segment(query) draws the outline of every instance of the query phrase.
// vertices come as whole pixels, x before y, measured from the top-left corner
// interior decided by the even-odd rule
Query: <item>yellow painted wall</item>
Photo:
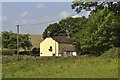
[[[55,55],[58,56],[58,48],[59,50],[58,46],[58,42],[57,42],[51,38],[47,38],[40,43],[40,56],[53,56],[53,54],[57,54]],[[52,51],[49,51],[50,47],[51,45],[52,47]],[[41,53],[42,53],[42,54],[41,55]]]

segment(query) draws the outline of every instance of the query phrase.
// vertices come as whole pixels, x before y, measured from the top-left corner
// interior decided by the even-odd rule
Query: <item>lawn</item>
[[[55,58],[51,57],[45,58],[41,58],[39,57],[35,58],[32,56],[23,56],[20,61],[16,61],[16,57],[15,55],[13,56],[3,56],[3,75],[1,75],[5,78],[118,78],[118,59],[116,58],[110,58],[96,57],[90,56],[92,57],[84,56],[71,57],[63,58]]]

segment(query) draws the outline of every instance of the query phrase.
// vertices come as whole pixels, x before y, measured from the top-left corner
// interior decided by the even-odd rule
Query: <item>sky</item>
[[[72,2],[2,2],[2,4],[0,2],[0,6],[2,5],[2,16],[0,12],[0,25],[2,22],[2,31],[12,31],[16,33],[16,25],[20,25],[20,33],[23,34],[42,34],[48,25],[56,22],[59,22],[57,21],[50,23],[36,25],[26,26],[24,25],[34,24],[39,23],[46,22],[58,19],[63,19],[76,13],[74,9],[71,9],[71,6]],[[80,15],[76,15],[73,17],[79,17],[84,16],[88,17],[89,13],[90,12],[82,12],[78,14]]]

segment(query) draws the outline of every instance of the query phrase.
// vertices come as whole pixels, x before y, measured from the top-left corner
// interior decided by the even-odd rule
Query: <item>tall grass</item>
[[[21,60],[19,61],[15,61],[17,60],[17,56],[15,55],[10,56],[8,55],[4,55],[3,58],[3,66],[2,64],[3,70],[3,75],[1,75],[5,78],[118,78],[118,74],[119,70],[120,70],[118,66],[120,58],[118,58],[118,56],[120,53],[120,48],[113,48],[107,51],[102,55],[98,57],[90,56],[91,57],[87,56],[67,57],[68,58],[60,57],[62,58],[56,57],[58,58],[52,57],[39,57],[39,55],[36,59],[34,56],[20,55]]]
[[[76,57],[60,58],[41,58],[39,57],[35,58],[31,56],[23,56],[21,60],[22,61],[17,61],[11,60],[11,62],[4,61],[3,64],[3,77],[8,78],[117,78],[118,76],[118,59],[116,58],[107,58],[107,59],[100,57],[94,57],[80,56]],[[11,55],[11,58],[8,57],[10,56],[3,56],[3,60],[10,59],[13,57]],[[15,59],[15,56],[14,57]]]

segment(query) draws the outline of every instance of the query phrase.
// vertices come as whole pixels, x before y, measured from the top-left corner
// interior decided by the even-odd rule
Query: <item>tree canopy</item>
[[[12,31],[8,32],[7,31],[3,31],[2,34],[2,46],[3,48],[16,49],[17,47],[17,34],[13,33]],[[29,36],[29,34],[19,34],[19,47],[25,50],[29,49],[33,46],[32,45],[29,39],[30,39]]]
[[[112,47],[119,47],[120,45],[120,35],[119,37],[120,33],[119,34],[120,30],[120,26],[119,17],[115,15],[114,14],[114,13],[107,9],[102,9],[104,10],[99,10],[94,14],[91,15],[91,18],[90,16],[86,24],[83,29],[82,29],[75,35],[76,37],[75,36],[75,40],[74,44],[76,45],[77,52],[78,51],[82,53],[86,52],[87,53],[101,53]]]
[[[82,27],[82,25],[83,27],[87,20],[86,18],[70,18],[72,17],[59,21],[59,23],[50,24],[45,30],[43,33],[43,36],[44,38],[47,37],[47,32],[50,31],[51,32],[51,36],[67,36],[69,34],[71,36],[75,35],[73,34],[79,31]]]
[[[108,9],[112,12],[114,12],[116,14],[120,16],[120,1],[118,2],[113,1],[115,2],[105,2],[101,1],[97,2],[82,2],[79,0],[74,0],[71,6],[72,6],[72,9],[75,9],[78,14],[81,10],[83,10],[84,9],[88,11],[88,10],[91,11],[89,10],[96,12],[98,9],[102,9],[106,7]],[[93,8],[94,8],[94,9],[93,10]]]

